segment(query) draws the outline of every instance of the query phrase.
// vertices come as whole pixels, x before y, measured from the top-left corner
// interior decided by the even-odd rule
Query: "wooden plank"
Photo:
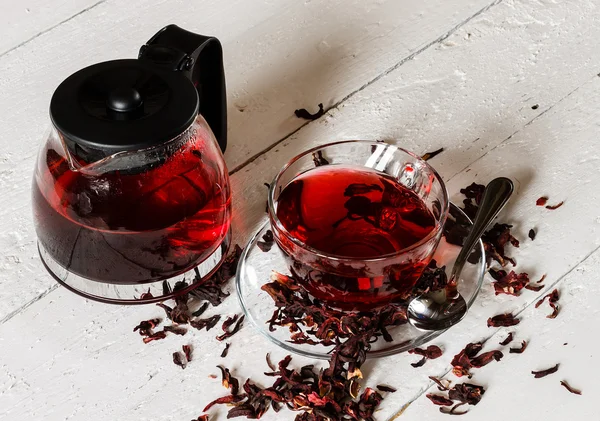
[[[37,255],[29,208],[29,189],[35,154],[48,124],[47,107],[54,88],[70,73],[98,61],[135,56],[140,45],[165,24],[175,22],[188,29],[218,36],[224,43],[229,93],[230,146],[225,157],[231,170],[305,123],[293,116],[294,109],[302,106],[315,107],[318,102],[335,103],[419,49],[429,44],[485,7],[491,0],[449,0],[441,5],[435,0],[401,2],[393,1],[269,1],[189,2],[182,0],[153,2],[138,0],[124,3],[110,0],[33,40],[25,46],[0,58],[1,79],[0,109],[5,120],[0,147],[0,187],[8,204],[0,210],[0,249],[4,254],[0,293],[0,321],[9,318],[24,306],[36,300],[54,285],[41,268]]]
[[[481,78],[438,90],[435,104],[453,112],[427,121],[415,136],[403,138],[403,146],[421,153],[433,146],[446,146],[450,149],[434,159],[452,193],[475,179],[483,183],[498,175],[511,175],[517,182],[517,196],[502,218],[518,222],[517,235],[524,241],[517,255],[520,270],[528,270],[534,278],[548,272],[548,285],[561,279],[600,246],[596,207],[600,195],[594,187],[598,182],[596,140],[600,131],[600,77],[589,79],[591,70],[580,62],[560,84],[545,77],[563,71],[563,63],[543,61],[544,74],[537,74],[525,93],[544,99],[547,111],[531,122],[529,103],[517,88],[504,94],[515,60],[522,59],[522,45],[517,42],[535,27],[513,33],[516,38],[502,41],[516,49],[486,57],[490,60],[472,64]],[[197,363],[182,371],[170,363],[170,355],[187,337],[144,346],[130,328],[141,320],[161,313],[153,307],[135,308],[112,307],[84,301],[59,288],[0,327],[3,349],[8,349],[0,365],[4,380],[0,404],[11,420],[39,417],[52,420],[72,416],[89,419],[183,419],[197,415],[203,403],[221,395],[222,389],[206,377],[221,360],[219,347],[209,334],[199,334],[189,338],[196,346]],[[399,91],[389,89],[411,75],[400,72],[386,76],[319,122],[310,125],[234,175],[232,181],[236,197],[236,230],[238,241],[246,240],[264,218],[263,181],[269,181],[281,163],[301,150],[329,139],[336,133],[346,134],[384,127],[385,123],[370,122],[377,117],[397,115],[411,117],[409,100],[415,108],[425,97],[407,95],[404,102],[393,100]],[[403,354],[366,364],[367,384],[385,383],[400,387],[398,392],[389,396],[377,418],[386,419],[428,387],[427,375],[445,373],[450,358],[467,342],[488,337],[493,331],[485,326],[486,318],[505,310],[520,310],[540,295],[525,291],[520,298],[495,297],[488,283],[466,320],[435,342],[445,347],[445,355],[417,371],[408,364],[415,358]],[[525,4],[511,5],[510,9],[492,9],[489,14],[463,29],[472,33],[486,33],[475,43],[457,50],[467,57],[489,50],[507,35],[503,23],[526,15],[526,10],[536,22],[547,10],[535,11]],[[252,376],[265,385],[263,354],[273,347],[247,327],[237,337],[226,362],[242,377]],[[421,58],[420,78],[413,89],[418,93],[449,85],[447,81],[433,82],[447,59],[449,74],[456,64],[443,46]],[[547,55],[560,32],[562,49],[554,54],[569,55],[575,62],[586,53],[588,35],[570,37],[549,26]],[[496,119],[475,119],[471,126],[472,107],[453,100],[468,86],[486,85],[468,97],[477,105],[487,97],[493,105],[483,109]],[[535,207],[535,199],[544,193],[566,204],[556,212]],[[455,140],[461,126],[470,133],[486,134],[476,148]],[[233,296],[218,311],[227,315],[239,311]],[[579,22],[579,15],[594,22],[595,15],[571,8],[572,20]],[[536,242],[525,241],[530,226],[539,229]],[[577,89],[561,85],[573,79],[588,80]],[[562,24],[576,35],[581,28],[570,20]],[[509,99],[522,105],[519,111],[506,110]],[[295,364],[301,365],[308,360],[295,356]],[[285,354],[275,350],[274,361]],[[266,419],[276,419],[272,413]]]
[[[0,16],[0,56],[25,44],[29,41],[60,25],[67,20],[86,12],[105,0],[72,0],[59,2],[50,0],[26,0],[17,2],[5,1]]]

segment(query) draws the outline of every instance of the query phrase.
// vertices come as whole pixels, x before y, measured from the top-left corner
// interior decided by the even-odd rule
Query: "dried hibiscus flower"
[[[491,351],[478,355],[482,348],[482,343],[470,343],[465,348],[455,355],[451,362],[453,369],[453,373],[458,377],[466,376],[471,377],[469,370],[472,368],[480,368],[488,364],[492,361],[498,361],[503,357],[503,353],[498,350]]]
[[[329,161],[325,158],[323,156],[322,151],[316,151],[318,152],[312,154],[313,161],[315,166],[317,167],[330,164],[329,163]]]
[[[218,315],[214,315],[214,316],[204,319],[199,319],[191,320],[190,323],[191,326],[199,330],[206,328],[207,331],[211,329],[218,323],[222,316]]]
[[[173,355],[173,362],[174,364],[179,366],[183,369],[185,369],[186,365],[186,364],[182,355],[180,352],[174,352]]]
[[[463,403],[459,403],[455,405],[449,410],[448,411],[446,407],[441,407],[439,408],[441,413],[445,414],[454,415],[463,415],[467,413],[469,411],[464,411],[460,412],[456,411],[460,406],[466,405]]]
[[[198,317],[202,315],[207,309],[209,304],[208,302],[204,302],[198,309],[190,314],[194,317]]]
[[[192,361],[191,352],[192,354],[192,349],[190,345],[182,345],[182,349],[186,358],[188,362]]]
[[[556,364],[556,365],[547,369],[538,371],[534,371],[530,372],[534,375],[535,378],[541,378],[554,373],[558,370],[560,364]]]
[[[152,319],[143,321],[138,324],[133,330],[134,332],[139,331],[140,336],[148,336],[152,334],[152,329],[154,329],[161,321],[160,319],[156,318],[157,319]]]
[[[426,397],[432,401],[435,405],[446,406],[450,406],[455,405],[453,401],[441,395],[431,394],[426,394]]]
[[[516,264],[515,260],[512,258],[505,255],[505,246],[509,243],[514,247],[519,247],[519,241],[509,232],[513,225],[496,223],[491,229],[485,232],[482,238],[486,255],[491,256],[491,258],[497,261],[500,265],[505,266],[509,261],[514,267]]]
[[[223,288],[224,284],[236,273],[238,261],[241,255],[242,249],[236,244],[233,250],[225,259],[223,263],[215,273],[208,279],[203,282],[200,286],[189,292],[190,295],[199,299],[208,301],[213,306],[219,306],[225,298],[229,296],[229,293],[224,291]],[[194,281],[197,281],[202,278],[198,272]]]
[[[489,327],[508,327],[516,325],[521,321],[515,317],[512,313],[505,313],[507,314],[502,314],[494,316],[495,317],[488,318],[487,325]]]
[[[166,337],[166,333],[165,332],[161,330],[151,334],[144,338],[143,337],[143,342],[147,344],[148,343],[156,340],[160,340],[165,338]]]
[[[510,332],[507,337],[506,339],[505,339],[501,342],[499,344],[504,346],[510,343],[513,339],[513,332]]]
[[[555,205],[546,205],[545,208],[549,210],[554,210],[560,208],[564,203],[564,201],[562,201]]]
[[[515,353],[520,354],[524,352],[527,346],[527,342],[526,341],[522,341],[521,346],[520,348],[512,348],[512,346],[509,350],[509,353]]]
[[[542,196],[536,200],[536,205],[539,206],[545,206],[548,200],[548,197],[544,196]]]
[[[557,303],[560,297],[557,289],[554,289],[552,292],[546,295],[536,303],[535,307],[537,308],[542,305],[544,301],[548,298],[549,304],[552,307],[553,311],[550,315],[546,316],[548,318],[555,319],[559,312],[559,306]]]
[[[397,389],[387,385],[377,385],[376,388],[381,391],[386,392],[393,393],[397,391]]]
[[[262,250],[260,251],[266,252],[270,251],[274,243],[274,236],[272,230],[268,229],[266,232],[262,237],[262,241],[257,241],[257,246]]]
[[[170,325],[166,325],[168,326],[164,326],[163,330],[166,332],[175,333],[173,334],[180,335],[184,335],[187,333],[187,329],[178,326]]]
[[[425,395],[435,404],[441,406],[440,410],[442,413],[454,415],[462,415],[467,412],[456,412],[456,408],[468,404],[477,406],[486,390],[481,386],[469,383],[463,383],[461,384],[456,384],[453,388],[449,389],[445,388],[448,392],[448,398],[441,395],[431,394]],[[451,410],[446,408],[452,406]]]
[[[231,394],[213,401],[206,407],[205,411],[215,404],[236,404],[228,412],[227,418],[242,416],[258,419],[271,407],[277,411],[284,403],[289,409],[302,412],[296,416],[296,420],[311,421],[352,419],[357,420],[371,420],[372,416],[383,397],[375,390],[367,387],[360,396],[358,392],[359,385],[357,381],[360,377],[358,368],[364,360],[362,352],[356,353],[355,348],[363,342],[350,338],[347,342],[339,345],[332,354],[328,369],[316,372],[311,364],[298,370],[290,369],[291,356],[288,356],[280,361],[276,371],[265,374],[277,378],[271,387],[263,388],[247,380],[243,385],[243,394],[236,390],[237,380],[225,369],[221,368],[224,386],[231,388]]]
[[[570,386],[565,380],[561,380],[560,383],[562,386],[566,388],[569,392],[574,394],[581,395],[582,393],[581,391]]]
[[[485,185],[474,183],[460,190],[460,193],[466,197],[463,201],[464,207],[462,208],[465,213],[472,220],[475,216],[482,198],[485,189]]]
[[[441,379],[433,376],[429,376],[429,380],[430,378],[437,386],[439,391],[445,391],[449,390],[450,384],[451,384],[450,381],[449,381],[445,379]],[[445,380],[447,384],[445,384],[444,385],[443,380]]]
[[[440,148],[432,152],[428,152],[424,154],[421,158],[421,159],[426,161],[431,159],[439,154],[444,151],[444,148]]]
[[[495,295],[504,294],[518,296],[521,290],[526,287],[530,281],[527,273],[517,273],[511,270],[508,274],[505,270],[496,270],[492,268],[487,272],[497,281],[493,283]]]
[[[222,341],[232,336],[240,330],[243,324],[245,316],[242,315],[239,319],[237,313],[234,317],[230,317],[223,323],[222,328],[224,333],[216,337],[217,340]],[[229,329],[236,320],[238,320],[233,329]]]
[[[324,113],[324,108],[322,103],[318,104],[319,109],[316,113],[312,114],[307,110],[303,108],[304,109],[296,109],[294,113],[295,113],[296,117],[308,120],[315,120],[321,117],[325,112]]]
[[[226,343],[225,347],[222,352],[220,356],[222,357],[220,358],[225,358],[228,354],[229,349],[231,344],[230,343]]]
[[[461,384],[456,384],[453,388],[449,390],[448,395],[450,399],[457,401],[464,404],[477,405],[480,401],[482,397],[486,390],[481,386],[469,383],[463,383]]]
[[[434,359],[438,358],[442,355],[442,351],[437,345],[431,345],[426,348],[427,349],[415,348],[408,351],[410,354],[414,354],[419,355],[423,357],[419,362],[410,364],[415,368],[423,366],[427,359]]]

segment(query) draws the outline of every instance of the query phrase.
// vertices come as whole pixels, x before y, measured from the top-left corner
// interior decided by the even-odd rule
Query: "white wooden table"
[[[41,420],[189,420],[199,415],[205,403],[225,393],[218,380],[208,378],[222,362],[239,376],[270,384],[263,357],[269,350],[276,361],[285,355],[247,326],[237,335],[226,360],[219,357],[223,345],[201,331],[146,345],[130,330],[141,320],[162,314],[157,306],[121,307],[86,301],[57,286],[44,271],[38,258],[30,208],[30,188],[34,159],[48,124],[48,105],[53,90],[67,75],[94,62],[135,56],[139,46],[165,24],[175,23],[191,31],[218,36],[224,45],[229,107],[229,147],[225,156],[233,178],[235,241],[242,245],[264,220],[264,182],[269,182],[282,164],[308,147],[342,139],[386,139],[418,153],[445,147],[445,152],[432,160],[456,200],[459,188],[473,181],[484,183],[499,175],[511,176],[517,184],[517,195],[500,218],[513,223],[522,247],[513,251],[519,270],[529,272],[533,280],[547,272],[547,290],[556,287],[561,291],[561,312],[556,320],[547,319],[548,308],[535,310],[532,304],[545,292],[524,291],[520,297],[494,296],[489,276],[475,306],[464,321],[434,341],[445,349],[444,356],[416,370],[409,365],[416,357],[404,354],[365,363],[366,385],[389,384],[399,389],[385,398],[376,419],[429,420],[447,419],[424,397],[431,386],[427,376],[447,374],[451,357],[469,342],[488,338],[485,349],[496,349],[508,330],[486,328],[486,318],[504,311],[518,311],[523,321],[514,329],[517,339],[531,343],[523,355],[511,354],[475,372],[473,382],[487,386],[484,398],[464,420],[599,420],[596,397],[600,393],[597,332],[600,321],[600,170],[600,2],[596,0],[163,0],[0,0],[0,291],[0,420]],[[190,340],[195,347],[195,361],[183,371],[171,363],[171,352]],[[328,111],[322,119],[309,123],[295,118],[293,110],[303,107],[315,110],[321,101]],[[540,195],[548,195],[552,203],[565,200],[564,207],[552,212],[534,205]],[[529,372],[560,362],[559,373],[536,380]],[[234,294],[217,311],[228,315],[240,311]],[[582,396],[570,394],[558,384],[563,378],[584,391]],[[267,413],[265,420],[294,419],[294,412]],[[213,419],[225,419],[225,407],[212,411]],[[539,234],[534,242],[527,239],[527,231],[534,226]],[[294,365],[304,365],[308,360],[295,356]]]

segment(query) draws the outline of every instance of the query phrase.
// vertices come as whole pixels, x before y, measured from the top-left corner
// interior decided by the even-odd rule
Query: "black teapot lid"
[[[195,120],[199,112],[203,115],[216,137],[222,150],[226,148],[226,102],[221,45],[217,39],[191,33],[171,24],[159,32],[140,50],[139,58],[109,61],[93,65],[78,71],[62,82],[55,91],[50,104],[50,113],[53,124],[64,136],[68,143],[73,143],[79,150],[95,159],[122,151],[140,150],[167,142],[184,132]]]

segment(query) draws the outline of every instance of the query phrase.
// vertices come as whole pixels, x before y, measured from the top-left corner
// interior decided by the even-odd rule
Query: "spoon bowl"
[[[463,246],[456,260],[449,280],[445,289],[429,293],[416,297],[409,303],[407,311],[408,321],[416,328],[422,330],[444,330],[456,324],[467,314],[467,303],[457,289],[457,280],[473,248],[488,227],[505,205],[514,191],[514,186],[511,180],[507,178],[501,177],[493,180],[486,186],[471,230],[464,241]]]

